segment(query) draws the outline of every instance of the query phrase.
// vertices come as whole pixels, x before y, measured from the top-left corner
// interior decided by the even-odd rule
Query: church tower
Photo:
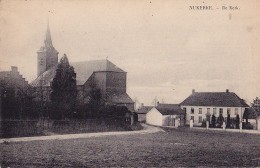
[[[37,76],[41,76],[40,75],[54,66],[56,66],[58,63],[58,51],[53,47],[51,37],[49,26],[49,24],[48,22],[46,36],[44,42],[44,46],[41,47],[37,52],[38,58],[37,56],[38,67],[37,65],[38,69]]]

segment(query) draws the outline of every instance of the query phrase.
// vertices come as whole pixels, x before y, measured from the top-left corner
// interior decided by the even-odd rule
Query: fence
[[[37,125],[38,121],[32,120],[21,121],[19,120],[9,120],[7,121],[0,121],[0,136],[3,137],[7,138],[12,137],[29,136],[38,135],[40,134],[37,129]]]
[[[130,123],[125,120],[125,117],[114,117],[112,118],[93,119],[75,120],[51,120],[47,119],[35,120],[25,120],[23,121],[17,120],[1,121],[0,137],[4,137],[6,138],[13,137],[30,136],[45,135],[56,134],[79,133],[99,132],[114,131],[122,131],[130,129]]]

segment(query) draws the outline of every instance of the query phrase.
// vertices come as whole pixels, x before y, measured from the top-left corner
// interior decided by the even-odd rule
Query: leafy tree
[[[0,80],[0,87],[1,105],[0,109],[1,111],[2,119],[6,120],[7,119],[28,119],[37,118],[38,116],[35,109],[34,110],[33,101],[33,91],[31,87],[27,86],[20,86],[10,80]]]
[[[76,73],[74,72],[74,68],[70,65],[67,57],[65,53],[59,63],[57,68],[56,73],[51,86],[52,91],[51,92],[51,99],[53,107],[52,117],[56,119],[72,118],[75,109],[77,93],[76,78]]]
[[[215,127],[216,123],[216,118],[214,114],[213,114],[211,118],[211,122],[213,129]]]
[[[260,113],[260,100],[257,96],[256,99],[253,100],[253,104],[252,102],[251,105],[254,109],[254,110],[258,112],[258,116]]]
[[[243,115],[243,119],[246,119],[246,124],[250,123],[248,122],[249,114],[249,110],[250,109],[246,108]]]
[[[227,126],[225,127],[230,128],[231,122],[230,114],[228,114],[227,119]]]
[[[217,124],[220,128],[221,127],[224,121],[224,118],[222,114],[220,113],[218,118],[217,120]]]
[[[238,114],[236,116],[236,128],[239,128],[240,120],[240,118]]]

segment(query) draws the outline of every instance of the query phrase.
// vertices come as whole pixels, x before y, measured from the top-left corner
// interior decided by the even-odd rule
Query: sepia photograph
[[[260,10],[260,0],[247,1],[241,0],[71,0],[0,0],[0,168],[91,167],[260,167]]]

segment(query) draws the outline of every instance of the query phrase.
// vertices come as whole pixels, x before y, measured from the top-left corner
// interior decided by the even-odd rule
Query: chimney
[[[12,73],[13,72],[17,72],[18,70],[19,69],[15,66],[11,66]]]
[[[195,89],[192,89],[192,94],[196,93],[195,92]]]
[[[229,93],[229,89],[226,89],[226,93]]]

